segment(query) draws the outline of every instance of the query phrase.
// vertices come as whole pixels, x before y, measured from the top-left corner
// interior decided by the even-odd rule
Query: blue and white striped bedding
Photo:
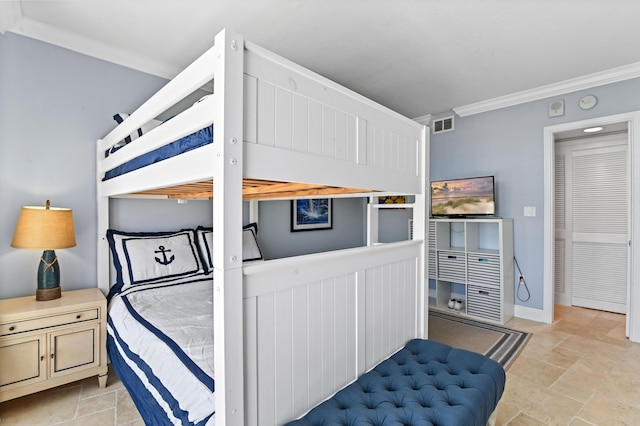
[[[213,142],[213,126],[211,125],[194,133],[135,158],[106,172],[103,181],[105,181],[113,178],[147,166],[195,149]],[[105,155],[108,156],[109,152]]]
[[[114,369],[127,388],[146,423],[157,425],[213,425],[215,421],[213,332],[213,280],[211,274],[166,282],[133,287],[113,297],[109,304],[108,327],[108,351]]]

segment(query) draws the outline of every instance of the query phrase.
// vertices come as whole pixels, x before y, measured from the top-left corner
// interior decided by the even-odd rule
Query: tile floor
[[[55,425],[92,426],[115,425],[141,426],[145,424],[134,405],[126,389],[115,374],[110,372],[106,388],[99,388],[97,377],[90,378],[31,395],[0,403],[0,426],[44,426]]]
[[[556,306],[554,324],[549,325],[518,319],[511,320],[507,325],[512,328],[532,332],[532,337],[527,346],[507,372],[507,383],[505,392],[498,407],[497,424],[513,426],[560,425],[580,426],[585,425],[640,425],[640,344],[632,343],[625,338],[625,316],[599,311],[572,307]]]
[[[640,344],[631,343],[624,337],[625,316],[586,309],[557,306],[554,324],[548,325],[515,318],[506,325],[512,328],[532,332],[533,336],[525,349],[507,372],[507,387],[498,408],[497,425],[519,426],[554,425],[582,426],[587,425],[640,425]],[[126,390],[114,374],[110,374],[107,389],[99,389],[96,377],[37,394],[20,398],[0,404],[0,425],[133,425],[137,426],[144,424],[131,401]]]

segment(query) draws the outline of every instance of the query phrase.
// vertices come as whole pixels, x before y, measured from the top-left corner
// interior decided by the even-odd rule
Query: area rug
[[[455,347],[480,353],[500,363],[506,371],[524,348],[532,334],[496,325],[478,321],[459,315],[452,315],[437,311],[429,310],[429,328],[428,338]]]

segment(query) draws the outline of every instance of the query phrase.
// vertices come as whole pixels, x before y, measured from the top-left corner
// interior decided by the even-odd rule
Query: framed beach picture
[[[300,231],[330,229],[332,228],[332,199],[326,198],[318,199],[304,199],[292,200],[291,204],[292,208],[291,232]]]

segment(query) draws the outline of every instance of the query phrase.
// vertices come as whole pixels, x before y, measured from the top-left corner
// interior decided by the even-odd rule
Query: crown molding
[[[546,98],[595,87],[618,82],[634,78],[640,77],[640,62],[635,63],[611,69],[556,83],[495,98],[459,107],[453,109],[454,112],[461,117],[477,114]]]
[[[431,122],[432,116],[431,114],[426,114],[428,115],[425,115],[413,118],[413,120],[423,125],[429,126]]]
[[[172,65],[146,57],[137,52],[114,46],[23,16],[19,1],[0,1],[0,35],[8,31],[71,50],[79,53],[167,79],[172,79],[182,70]],[[640,62],[631,64],[548,85],[458,107],[452,109],[458,116],[463,117],[508,107],[568,93],[640,77]],[[433,115],[429,114],[412,119],[420,124],[429,125]]]
[[[169,64],[146,57],[137,52],[121,48],[86,37],[79,34],[56,27],[28,17],[21,16],[6,30],[14,33],[35,39],[93,57],[146,73],[168,79],[172,79],[182,70]]]
[[[22,17],[22,12],[21,5],[19,1],[0,1],[0,34],[4,34],[8,30]]]

